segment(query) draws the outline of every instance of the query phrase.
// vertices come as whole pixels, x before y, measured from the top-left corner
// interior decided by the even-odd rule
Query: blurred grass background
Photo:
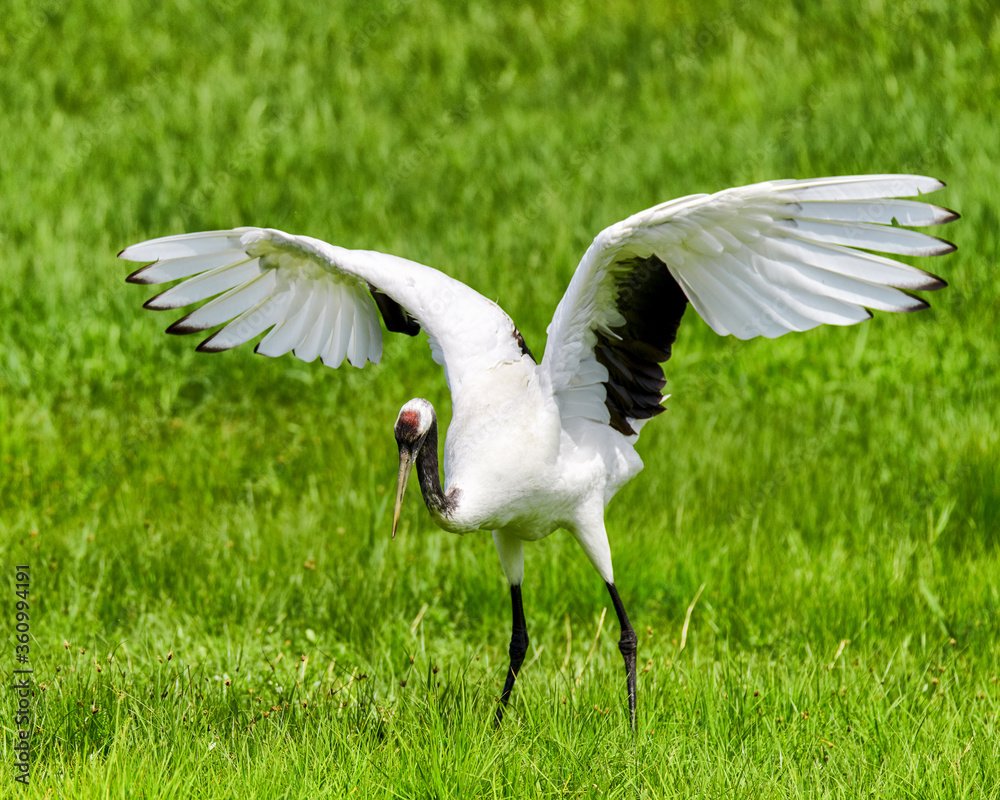
[[[31,657],[37,683],[32,796],[393,796],[997,796],[998,526],[997,175],[1000,20],[989,2],[813,3],[474,3],[80,2],[10,2],[0,35],[0,558],[10,582],[3,625],[13,620],[13,564],[31,564]],[[628,733],[616,624],[598,625],[607,592],[570,536],[561,533],[526,549],[525,600],[532,646],[503,731],[488,726],[506,667],[510,599],[488,535],[459,538],[436,529],[414,494],[395,543],[387,535],[396,456],[390,426],[405,399],[426,396],[448,420],[444,379],[423,343],[389,337],[382,365],[362,371],[253,356],[251,347],[219,356],[196,355],[193,340],[162,335],[171,318],[140,310],[149,293],[122,283],[130,268],[113,257],[124,245],[170,233],[257,224],[405,256],[441,268],[501,303],[540,355],[550,316],[589,240],[606,225],[670,197],[774,178],[871,172],[928,173],[950,184],[931,199],[964,215],[941,233],[959,245],[957,254],[919,264],[950,282],[924,313],[748,343],[719,338],[690,314],[667,368],[669,411],[642,432],[643,473],[616,498],[607,515],[619,587],[640,635],[640,733]],[[13,764],[14,698],[0,697],[3,763]],[[678,647],[686,610],[702,585],[683,652]],[[15,667],[11,637],[0,660],[6,686]]]

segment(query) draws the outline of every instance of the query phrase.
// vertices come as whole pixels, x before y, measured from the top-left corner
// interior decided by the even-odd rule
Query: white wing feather
[[[171,309],[213,298],[169,327],[171,333],[188,333],[225,325],[201,344],[200,350],[219,351],[236,347],[267,331],[255,351],[273,357],[294,350],[296,356],[309,362],[320,356],[328,366],[337,367],[346,359],[356,367],[379,362],[383,350],[379,312],[368,287],[375,287],[404,309],[427,332],[433,356],[445,367],[446,378],[453,391],[468,374],[522,358],[511,319],[496,305],[467,286],[427,266],[389,255],[368,251],[352,251],[308,237],[294,236],[272,229],[240,228],[228,231],[216,231],[165,237],[133,245],[119,253],[124,260],[154,262],[129,276],[130,282],[149,284],[188,279],[147,301],[146,308]]]
[[[539,374],[565,415],[608,422],[604,385],[609,373],[594,354],[598,331],[614,338],[613,329],[625,322],[618,310],[615,277],[623,262],[655,256],[666,265],[693,307],[717,333],[745,338],[772,337],[825,324],[850,325],[870,317],[869,309],[910,312],[927,305],[902,291],[940,288],[945,283],[924,271],[864,250],[910,255],[938,255],[955,249],[949,243],[897,225],[937,225],[957,218],[952,211],[917,201],[894,199],[933,191],[944,184],[930,178],[897,174],[769,182],[670,201],[639,213],[601,232],[587,251],[553,317]],[[130,275],[130,282],[151,284],[186,279],[147,302],[148,309],[169,309],[209,300],[167,329],[185,334],[224,325],[198,348],[213,351],[233,348],[266,332],[255,351],[273,357],[292,351],[300,358],[337,367],[346,359],[357,367],[381,359],[382,343],[379,313],[368,288],[375,287],[401,306],[427,332],[433,359],[443,365],[452,393],[471,374],[523,358],[511,319],[495,304],[458,281],[423,265],[381,253],[348,250],[307,237],[289,235],[272,229],[242,228],[159,238],[124,249],[120,258],[154,262]]]
[[[850,325],[871,317],[868,309],[902,312],[926,308],[926,303],[899,290],[932,290],[946,285],[940,279],[914,267],[855,248],[907,255],[937,255],[953,251],[954,245],[934,237],[893,225],[938,225],[958,218],[952,211],[917,201],[890,199],[927,193],[944,185],[935,179],[909,175],[875,175],[767,182],[706,195],[694,195],[670,201],[637,214],[602,231],[585,254],[549,325],[546,349],[540,367],[542,380],[559,404],[563,414],[606,422],[605,391],[594,355],[597,330],[606,333],[623,322],[616,308],[615,270],[623,261],[655,255],[668,269],[698,313],[717,333],[747,339],[759,336],[772,337],[825,324]]]

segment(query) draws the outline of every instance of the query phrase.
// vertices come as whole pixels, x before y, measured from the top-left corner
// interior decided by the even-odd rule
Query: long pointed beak
[[[400,447],[400,458],[399,469],[395,502],[392,524],[392,537],[394,540],[400,515],[403,499],[406,487],[410,474],[413,462],[413,456],[411,452],[408,448]]]

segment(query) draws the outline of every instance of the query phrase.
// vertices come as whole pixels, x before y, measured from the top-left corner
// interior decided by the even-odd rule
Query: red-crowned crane
[[[874,175],[769,182],[678,199],[645,210],[600,232],[585,253],[550,323],[543,359],[537,363],[511,318],[495,303],[435,269],[391,255],[346,249],[309,237],[252,227],[161,237],[125,248],[120,258],[151,263],[127,277],[131,283],[152,284],[187,279],[145,302],[148,309],[174,309],[213,298],[166,329],[180,335],[225,325],[197,347],[212,353],[233,348],[267,332],[254,351],[271,357],[289,353],[336,368],[346,359],[356,367],[381,360],[380,314],[388,330],[412,335],[425,330],[434,360],[443,366],[454,413],[444,449],[445,482],[439,478],[437,422],[433,405],[419,397],[404,404],[395,422],[400,467],[392,526],[394,537],[409,473],[415,464],[424,501],[437,525],[459,534],[490,529],[510,589],[513,611],[510,663],[495,719],[499,724],[529,643],[522,601],[523,545],[563,528],[571,531],[606,584],[620,623],[631,726],[635,728],[637,640],[614,580],[603,510],[617,491],[643,468],[635,447],[642,424],[662,411],[663,363],[669,359],[679,324],[689,302],[715,332],[744,339],[808,330],[821,324],[850,325],[871,317],[869,309],[910,313],[928,305],[904,290],[936,290],[946,284],[933,274],[866,251],[925,256],[952,252],[953,244],[900,226],[937,226],[959,216],[943,208],[904,198],[940,189],[944,184],[932,178],[904,175]]]

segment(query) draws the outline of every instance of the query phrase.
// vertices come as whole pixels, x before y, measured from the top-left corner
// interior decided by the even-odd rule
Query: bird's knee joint
[[[619,649],[623,656],[627,657],[636,655],[638,638],[633,630],[628,630],[622,632],[618,645]]]
[[[509,649],[509,655],[512,662],[520,663],[524,658],[527,652],[529,643],[529,639],[526,632],[515,632],[511,639]]]

